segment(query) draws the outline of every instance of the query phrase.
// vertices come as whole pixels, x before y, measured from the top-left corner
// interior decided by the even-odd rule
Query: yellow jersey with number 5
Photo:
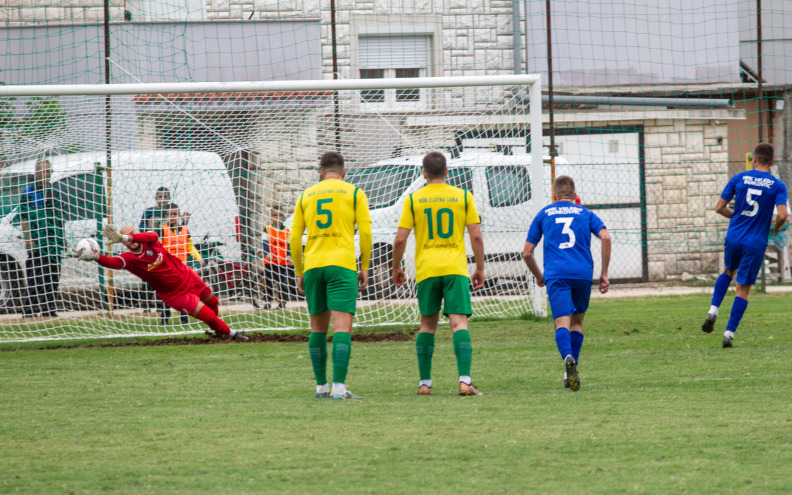
[[[450,275],[461,275],[469,278],[465,244],[465,227],[470,224],[481,223],[472,194],[468,191],[446,184],[428,184],[412,194],[405,200],[399,225],[400,228],[415,229],[416,249],[416,278],[418,283],[427,278]]]
[[[355,226],[357,222],[361,229],[370,228],[371,221],[367,198],[364,192],[354,185],[339,179],[326,179],[304,190],[297,202],[291,228],[293,241],[297,235],[301,239],[303,232],[307,229],[307,238],[303,261],[294,257],[295,272],[298,277],[309,269],[330,266],[337,266],[357,271],[357,262],[355,252]]]

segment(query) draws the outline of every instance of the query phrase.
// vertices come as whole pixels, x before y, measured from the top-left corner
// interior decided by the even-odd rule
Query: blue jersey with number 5
[[[768,235],[775,205],[786,205],[787,199],[787,190],[784,182],[765,171],[752,170],[737,174],[729,182],[721,194],[721,198],[728,202],[735,198],[734,213],[731,219],[726,237],[727,241],[747,247],[759,247],[766,246],[768,242]]]
[[[592,281],[593,271],[593,262],[590,249],[591,234],[598,235],[601,229],[605,228],[603,221],[588,209],[570,202],[560,201],[547,206],[540,211],[531,224],[526,241],[537,245],[544,235],[544,280],[561,278]]]

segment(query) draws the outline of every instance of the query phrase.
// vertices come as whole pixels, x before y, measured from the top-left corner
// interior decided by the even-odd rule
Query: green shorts
[[[335,311],[345,312],[355,314],[358,289],[357,273],[352,270],[336,266],[327,266],[308,270],[304,275],[304,289],[309,313],[315,315],[323,313],[329,309]]]
[[[417,293],[420,313],[424,316],[430,316],[439,312],[444,301],[443,315],[464,314],[468,316],[472,315],[472,311],[469,282],[469,278],[461,275],[449,275],[429,278],[417,283]]]

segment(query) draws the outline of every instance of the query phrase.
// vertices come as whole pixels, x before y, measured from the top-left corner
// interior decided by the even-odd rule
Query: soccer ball
[[[98,242],[92,238],[85,238],[78,242],[75,251],[76,254],[79,259],[85,261],[93,261],[99,258],[100,248]]]

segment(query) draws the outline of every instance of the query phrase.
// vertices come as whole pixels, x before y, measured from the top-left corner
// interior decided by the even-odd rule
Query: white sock
[[[324,393],[329,392],[330,388],[329,389],[329,384],[325,383],[327,384],[321,385],[317,385],[316,388],[316,393]]]
[[[459,379],[460,382],[469,385],[472,383],[471,377],[469,376],[460,376]]]
[[[432,380],[430,379],[426,380],[420,380],[419,385],[419,387],[425,385],[431,388],[432,386]]]
[[[719,308],[716,306],[712,305],[708,313],[709,315],[713,315],[718,316]]]
[[[229,337],[234,337],[236,334],[237,333],[236,330],[232,329],[231,328],[229,335]]]
[[[333,382],[332,387],[332,393],[333,395],[340,394],[344,394],[347,392],[346,387],[344,383],[339,383]]]
[[[566,371],[564,373],[564,380],[567,380],[568,379],[568,375]]]
[[[730,338],[728,339],[733,339],[734,337],[734,332],[728,330],[724,332],[724,336]]]

